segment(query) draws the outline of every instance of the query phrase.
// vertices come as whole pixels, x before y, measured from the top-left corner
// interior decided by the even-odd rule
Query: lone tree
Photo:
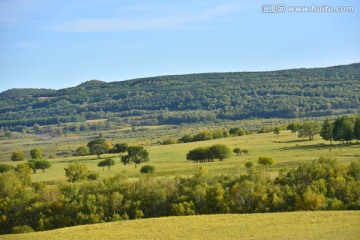
[[[35,165],[36,169],[40,169],[44,172],[42,173],[45,173],[45,170],[51,167],[51,163],[49,161],[45,160],[37,160],[36,162],[35,160]]]
[[[96,156],[100,159],[102,155],[108,152],[108,149],[106,145],[100,144],[96,144],[94,145],[90,148],[90,152],[93,154],[98,155]]]
[[[25,156],[23,152],[19,150],[18,150],[14,152],[13,151],[11,158],[12,161],[23,161],[25,160]]]
[[[274,159],[271,157],[259,157],[258,160],[258,164],[264,165],[267,171],[267,165],[269,165],[271,169],[271,165],[274,163]]]
[[[77,156],[83,156],[83,159],[85,155],[89,155],[90,153],[89,148],[84,146],[77,148],[75,154]]]
[[[318,123],[314,122],[306,122],[302,124],[299,129],[299,133],[298,134],[299,138],[309,137],[309,140],[313,140],[315,135],[319,134],[321,127]]]
[[[30,150],[30,155],[32,159],[42,159],[42,150],[38,148],[33,148],[35,149]]]
[[[128,151],[127,157],[124,156],[128,163],[132,162],[135,163],[135,168],[137,168],[137,165],[143,163],[143,162],[147,162],[150,160],[148,151],[143,147],[141,146],[132,146],[128,148],[127,153]]]
[[[113,166],[115,165],[115,161],[113,159],[109,158],[106,159],[98,163],[98,167],[102,167],[104,172],[104,167],[106,167],[107,165],[109,171],[112,165]]]
[[[333,135],[333,124],[330,119],[326,119],[322,125],[321,132],[320,130],[320,135],[324,140],[329,141],[332,145]]]
[[[241,149],[239,148],[234,148],[233,151],[237,156],[241,153]]]
[[[79,163],[75,162],[68,165],[67,168],[64,168],[65,172],[65,174],[69,182],[75,182],[87,179],[88,174],[89,176],[89,171],[87,167],[84,163]]]
[[[101,155],[107,153],[109,150],[111,145],[106,139],[102,138],[98,138],[98,139],[93,140],[88,143],[87,146],[90,150],[90,154],[94,154],[97,155],[98,158],[101,158]]]

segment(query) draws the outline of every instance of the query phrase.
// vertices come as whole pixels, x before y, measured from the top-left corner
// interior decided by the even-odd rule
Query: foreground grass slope
[[[303,212],[281,213],[253,214],[229,215],[210,215],[179,217],[169,217],[116,222],[91,225],[87,225],[42,232],[13,235],[7,235],[0,237],[5,240],[49,239],[53,240],[62,239],[125,239],[129,240],[134,239],[359,239],[360,235],[360,211],[332,211],[330,212]]]

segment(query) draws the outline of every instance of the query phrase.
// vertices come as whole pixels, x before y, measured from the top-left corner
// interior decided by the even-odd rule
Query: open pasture
[[[328,156],[335,157],[342,164],[349,164],[350,161],[360,159],[360,144],[352,144],[350,145],[335,143],[331,146],[329,142],[326,142],[317,135],[312,142],[305,139],[300,139],[289,131],[283,131],[277,136],[272,133],[255,134],[237,137],[232,137],[206,141],[166,145],[151,145],[146,147],[150,154],[150,162],[146,163],[155,166],[157,176],[161,177],[188,176],[193,175],[199,166],[206,166],[209,170],[209,175],[237,175],[245,173],[245,168],[244,163],[250,161],[256,164],[259,156],[269,156],[275,158],[275,162],[269,171],[272,177],[276,176],[279,170],[286,166],[291,167],[302,161],[311,161],[321,156]],[[33,181],[38,182],[52,182],[65,181],[64,169],[70,162],[81,162],[86,163],[90,171],[99,173],[101,178],[113,175],[120,172],[125,171],[129,177],[136,178],[140,176],[139,170],[142,165],[135,169],[134,165],[123,165],[120,161],[120,157],[115,154],[108,154],[99,159],[94,155],[82,157],[71,157],[50,159],[53,166],[44,173],[40,171],[32,176]],[[223,161],[218,161],[207,163],[196,164],[185,159],[188,151],[196,147],[210,146],[218,143],[227,145],[232,149],[236,147],[243,149],[247,149],[250,153],[237,156],[235,154],[230,158]],[[117,164],[110,170],[99,168],[96,163],[107,157],[113,158]],[[77,145],[69,145],[65,142],[56,144],[60,148],[66,146],[70,148],[75,149]],[[7,161],[6,163],[15,165],[20,162],[15,162]]]

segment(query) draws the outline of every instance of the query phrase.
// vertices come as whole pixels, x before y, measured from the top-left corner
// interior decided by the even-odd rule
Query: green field
[[[187,143],[168,145],[152,145],[146,147],[150,154],[150,162],[146,163],[156,167],[156,175],[162,177],[185,176],[193,175],[196,170],[199,166],[206,166],[209,170],[210,175],[217,175],[222,174],[236,176],[246,173],[244,163],[248,161],[256,163],[259,156],[269,156],[274,157],[276,161],[270,170],[271,176],[276,176],[279,170],[286,166],[291,167],[302,161],[311,161],[321,156],[329,156],[337,158],[340,164],[348,165],[353,160],[360,159],[360,144],[353,144],[349,145],[334,143],[331,147],[330,143],[323,140],[318,135],[312,142],[305,139],[300,139],[289,131],[281,131],[280,135],[277,136],[272,133],[255,134],[237,137],[232,137],[206,141]],[[32,175],[33,181],[37,182],[41,181],[50,182],[65,181],[64,169],[69,163],[74,161],[86,163],[92,172],[98,172],[102,178],[113,175],[120,172],[125,171],[129,177],[136,178],[140,176],[139,169],[141,165],[136,170],[133,165],[124,165],[120,162],[120,158],[115,154],[102,155],[102,159],[106,157],[113,157],[117,164],[108,171],[106,167],[104,171],[96,165],[100,160],[95,156],[73,157],[49,159],[52,163],[52,167],[44,173],[40,171]],[[219,143],[226,144],[232,149],[236,147],[243,149],[248,149],[250,153],[237,156],[234,154],[232,157],[221,162],[217,161],[209,163],[196,164],[186,160],[186,153],[191,149],[202,146],[210,146]],[[6,163],[16,166],[19,162],[7,161]],[[68,144],[63,144],[59,143],[58,146],[63,147]]]
[[[168,217],[126,221],[79,226],[41,232],[1,236],[1,239],[7,240],[48,239],[54,240],[61,239],[125,239],[129,240],[134,239],[359,239],[360,235],[360,211],[334,211],[322,212],[318,212],[267,213],[265,214],[251,214],[205,215],[182,217]]]

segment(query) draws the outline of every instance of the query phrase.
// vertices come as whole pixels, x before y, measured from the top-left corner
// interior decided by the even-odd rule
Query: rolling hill
[[[326,116],[350,113],[358,113],[360,104],[359,94],[360,90],[360,63],[323,68],[297,69],[263,72],[210,73],[166,76],[155,77],[108,83],[96,80],[87,81],[75,87],[57,90],[45,89],[13,89],[0,93],[0,127],[31,126],[36,123],[43,125],[61,122],[72,122],[103,118],[117,118],[121,121],[137,125],[176,124],[182,123],[205,122],[212,122],[226,120],[235,120],[258,117],[263,118],[280,117],[285,118]]]
[[[60,229],[49,231],[2,236],[3,240],[49,239],[53,240],[62,239],[125,239],[129,240],[134,239],[266,239],[358,239],[360,232],[358,225],[360,219],[360,215],[358,211],[335,211],[330,212],[303,212],[281,213],[226,215],[222,214],[218,215],[205,215],[181,217],[169,217],[150,219],[145,219],[107,223],[79,226]]]

